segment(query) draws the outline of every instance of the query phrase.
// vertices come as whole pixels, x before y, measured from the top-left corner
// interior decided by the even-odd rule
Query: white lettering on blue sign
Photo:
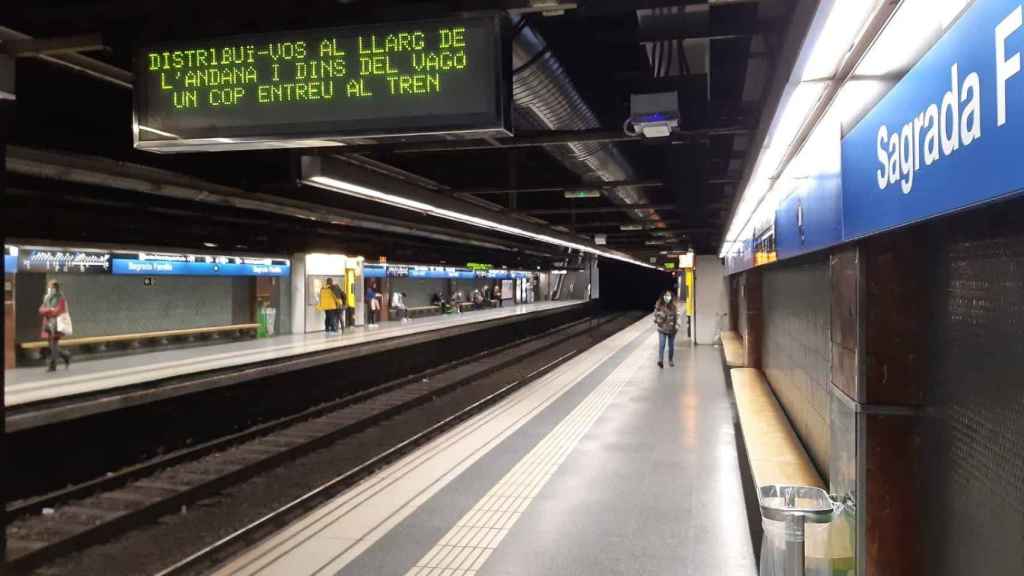
[[[1020,52],[1016,52],[1007,60],[1006,55],[1006,42],[1010,35],[1018,31],[1024,23],[1024,4],[1015,9],[996,26],[995,33],[996,66],[997,84],[997,126],[1003,126],[1006,122],[1006,85],[1010,78],[1021,71],[1021,57]]]
[[[981,104],[981,79],[977,72],[968,73],[961,83],[958,64],[954,63],[950,69],[950,88],[942,96],[939,104],[933,103],[902,126],[900,130],[890,133],[888,125],[883,124],[879,127],[876,138],[876,154],[881,167],[876,172],[876,181],[880,191],[899,182],[903,194],[912,192],[915,173],[921,170],[922,155],[926,168],[982,137]],[[1021,28],[1023,8],[1019,6],[995,27],[995,42],[997,85],[997,128],[1006,124],[1006,84],[1021,68],[1021,56],[1018,51],[1006,59],[1005,50],[1007,37]]]
[[[1024,82],[1024,2],[1020,0],[987,0],[974,2],[898,83],[842,139],[842,238],[851,240],[996,200],[1024,193]]]

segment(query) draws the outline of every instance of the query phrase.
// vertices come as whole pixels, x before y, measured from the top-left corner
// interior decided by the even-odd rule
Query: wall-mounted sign
[[[109,273],[111,269],[111,253],[74,250],[48,249],[23,249],[18,253],[18,272],[59,273]]]
[[[528,278],[531,273],[524,271],[513,271],[501,269],[481,269],[446,267],[442,266],[404,265],[389,264],[385,265],[364,265],[364,277],[368,278],[403,277],[426,279],[456,279],[471,280],[480,278],[493,279]],[[476,266],[489,266],[477,264]]]
[[[197,262],[162,260],[140,260],[121,258],[114,258],[112,262],[112,272],[116,275],[134,275],[157,276],[163,275],[190,276],[266,276],[281,277],[290,275],[290,265],[282,263],[260,264]]]
[[[14,255],[4,254],[4,272],[8,274],[13,274],[17,272],[18,262],[18,257]]]
[[[346,139],[435,134],[481,137],[509,135],[510,55],[503,44],[501,18],[493,16],[259,34],[165,44],[146,48],[135,55],[135,147],[165,152],[210,149],[240,149],[329,145]]]
[[[854,239],[1024,191],[1024,170],[1021,165],[1024,142],[1024,73],[1021,69],[1024,35],[1021,0],[988,0],[974,3],[922,59],[906,75],[843,140],[843,222],[845,239]]]
[[[692,269],[694,265],[694,252],[687,252],[679,256],[679,268],[684,269]]]
[[[492,269],[494,265],[483,263],[469,262],[466,264],[466,268],[476,271],[487,271]]]
[[[607,234],[594,234],[594,241],[596,245],[607,245]]]

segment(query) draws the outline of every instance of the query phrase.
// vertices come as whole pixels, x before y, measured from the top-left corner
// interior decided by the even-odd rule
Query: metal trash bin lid
[[[831,523],[834,513],[835,505],[827,492],[821,488],[808,486],[774,485],[763,485],[758,490],[760,510],[763,517],[771,520],[784,521],[795,516],[802,516],[806,522],[815,523]]]

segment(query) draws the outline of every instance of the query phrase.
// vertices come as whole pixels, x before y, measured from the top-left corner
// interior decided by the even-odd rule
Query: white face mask
[[[663,296],[663,301],[666,303],[670,303],[671,301],[671,296],[667,294]]]

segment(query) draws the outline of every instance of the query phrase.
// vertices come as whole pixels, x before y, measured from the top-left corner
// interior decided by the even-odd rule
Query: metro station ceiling
[[[0,18],[0,37],[64,38],[100,33],[105,48],[79,53],[123,72],[131,69],[134,47],[160,40],[204,38],[242,33],[414,19],[488,10],[511,10],[542,43],[542,53],[522,67],[553,66],[591,114],[586,136],[606,134],[610,140],[584,144],[603,160],[582,166],[564,153],[575,142],[573,132],[559,129],[557,142],[539,146],[537,137],[560,120],[541,118],[520,106],[515,109],[516,147],[500,140],[474,141],[475,148],[394,144],[323,148],[315,152],[342,155],[426,187],[487,207],[506,218],[528,218],[569,234],[606,234],[609,247],[646,261],[676,251],[716,252],[746,165],[751,133],[757,125],[792,1],[581,0],[572,4],[521,0],[462,0],[440,1],[361,0],[306,2],[300,7],[235,1],[166,3],[147,0],[88,2],[11,1]],[[404,260],[488,259],[509,264],[543,264],[565,256],[558,248],[300,185],[297,158],[310,151],[281,150],[157,155],[132,149],[130,88],[39,57],[17,58],[17,104],[9,157],[20,149],[102,157],[124,162],[125,171],[154,167],[233,188],[240,194],[260,194],[401,223],[384,231],[280,216],[272,211],[210,204],[200,196],[189,199],[68,181],[56,167],[47,176],[9,170],[5,207],[7,236],[190,247],[207,241],[272,253],[331,249]],[[661,139],[624,138],[623,126],[630,113],[630,94],[677,91],[681,107],[680,135]],[[626,174],[624,186],[596,186],[599,198],[566,198],[564,192],[584,190],[611,174]],[[448,240],[422,234],[442,228]],[[56,214],[40,225],[37,210]]]

